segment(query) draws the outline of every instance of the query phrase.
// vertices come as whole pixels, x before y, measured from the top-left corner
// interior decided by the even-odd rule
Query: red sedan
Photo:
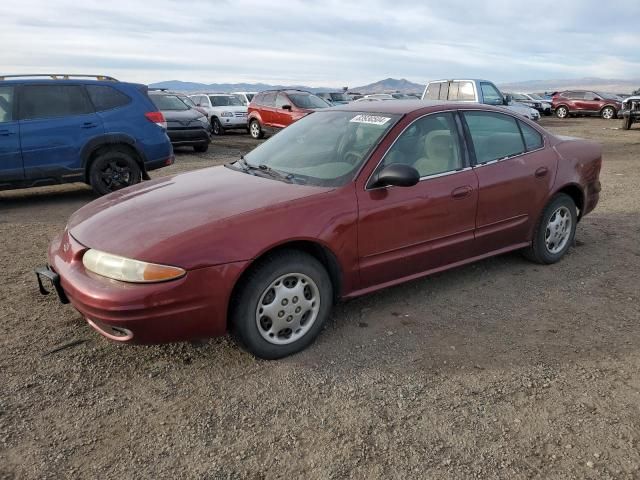
[[[46,282],[52,283],[62,301],[71,303],[98,332],[115,341],[141,343],[170,342],[232,333],[254,355],[274,360],[306,348],[320,332],[336,300],[356,296],[498,254],[520,249],[532,260],[545,265],[559,261],[572,245],[578,221],[597,206],[600,188],[601,146],[590,141],[557,136],[507,110],[480,105],[392,101],[352,104],[319,111],[305,117],[231,164],[149,181],[111,194],[84,206],[70,218],[67,228],[49,247],[49,266],[37,270],[41,291],[47,292]]]

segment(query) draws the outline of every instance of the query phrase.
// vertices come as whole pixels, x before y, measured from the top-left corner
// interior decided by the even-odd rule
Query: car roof
[[[0,85],[32,85],[30,84],[41,85],[45,84],[55,85],[68,84],[76,85],[80,84],[85,85],[106,85],[111,86],[126,85],[140,87],[147,87],[147,85],[130,82],[125,82],[109,80],[94,80],[82,78],[55,79],[43,78],[30,78],[20,79],[6,78],[4,79],[0,79]]]
[[[425,101],[424,100],[394,100],[352,103],[323,109],[323,111],[347,111],[369,113],[407,114],[422,110],[430,112],[445,111],[455,109],[466,109],[483,110],[499,112],[505,112],[505,108],[496,107],[468,102],[430,101]]]
[[[458,81],[467,81],[474,82],[478,83],[481,82],[494,83],[489,80],[484,79],[472,78],[454,78],[452,79],[448,79],[430,80],[427,84],[433,83],[446,82],[453,81],[451,82]]]

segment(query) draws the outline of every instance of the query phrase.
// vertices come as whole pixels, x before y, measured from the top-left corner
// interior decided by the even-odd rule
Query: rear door
[[[19,116],[20,120],[20,133],[25,175],[25,179],[54,177],[58,178],[71,177],[82,173],[82,165],[81,150],[91,139],[104,133],[102,121],[95,112],[87,93],[82,85],[49,83],[23,85],[20,89]]]
[[[277,92],[265,92],[260,109],[260,113],[264,124],[269,127],[275,127],[277,120],[275,113],[275,105]]]
[[[585,96],[584,92],[569,91],[565,96],[569,101],[569,107],[572,112],[583,112],[585,109]]]
[[[479,183],[478,207],[476,221],[476,241],[477,255],[525,244],[529,240],[532,227],[537,220],[552,187],[557,165],[557,157],[553,151],[544,148],[544,136],[527,123],[507,114],[475,110],[463,112],[463,116],[474,153],[476,165],[474,167]]]
[[[19,123],[16,117],[16,88],[13,86],[0,86],[0,182],[10,182],[22,180],[24,177],[23,164],[20,146]]]

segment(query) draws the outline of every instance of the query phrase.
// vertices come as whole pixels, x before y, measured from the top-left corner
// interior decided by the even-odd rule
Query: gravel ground
[[[310,349],[278,362],[259,361],[238,349],[229,339],[159,346],[122,346],[109,343],[92,331],[72,308],[38,294],[32,268],[45,262],[47,245],[73,211],[94,198],[87,187],[76,185],[0,193],[0,257],[4,278],[0,292],[0,319],[4,326],[0,360],[0,478],[107,478],[130,479],[187,478],[203,479],[464,478],[574,478],[623,479],[640,478],[640,169],[640,129],[619,130],[619,121],[588,119],[542,120],[553,132],[595,139],[604,144],[601,204],[578,226],[577,245],[561,263],[544,267],[529,263],[517,254],[508,254],[338,305],[325,331]],[[153,173],[157,176],[223,163],[257,144],[244,134],[217,138],[207,154],[178,153],[176,165]]]

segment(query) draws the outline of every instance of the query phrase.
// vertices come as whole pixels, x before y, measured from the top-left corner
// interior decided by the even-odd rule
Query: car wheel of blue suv
[[[139,183],[142,175],[140,167],[130,153],[124,150],[116,149],[110,149],[99,154],[92,163],[90,167],[89,176],[90,184],[96,193],[102,195]]]

